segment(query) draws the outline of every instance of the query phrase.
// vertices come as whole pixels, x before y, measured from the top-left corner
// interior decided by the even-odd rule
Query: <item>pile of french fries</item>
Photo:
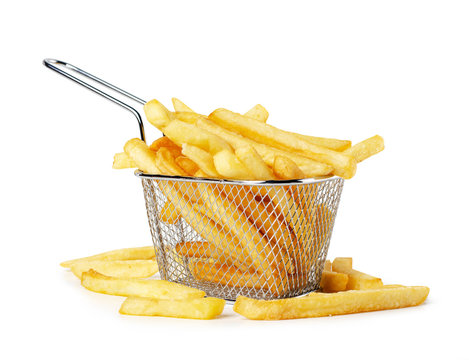
[[[181,256],[192,259],[189,263],[191,273],[196,279],[234,287],[248,287],[267,290],[277,296],[283,296],[290,286],[281,279],[290,279],[294,274],[305,279],[313,266],[312,242],[324,243],[328,235],[312,240],[304,229],[312,224],[321,229],[322,234],[329,234],[329,222],[323,219],[332,219],[332,211],[325,205],[311,205],[313,197],[305,197],[286,187],[238,187],[235,194],[221,185],[202,183],[175,182],[171,184],[159,182],[158,186],[168,200],[159,213],[160,220],[168,224],[176,224],[182,217],[206,242],[184,242],[174,249]],[[140,139],[131,139],[124,145],[124,152],[115,154],[113,168],[138,168],[148,174],[240,180],[288,180],[335,175],[350,179],[355,173],[357,164],[384,149],[383,139],[377,135],[353,146],[352,141],[308,136],[282,130],[266,123],[269,115],[264,107],[257,105],[243,115],[224,109],[217,109],[207,116],[196,113],[181,101],[173,98],[174,111],[170,111],[156,99],[144,105],[147,120],[165,134],[148,146]]]
[[[91,291],[111,295],[127,297],[119,311],[123,315],[160,316],[206,320],[215,318],[223,312],[225,301],[221,299],[206,297],[203,291],[167,281],[148,278],[156,273],[157,269],[153,247],[143,247],[116,250],[84,258],[63,262],[62,266],[70,269],[81,281],[82,286]],[[321,280],[321,292],[311,293],[303,297],[268,301],[252,299],[239,295],[232,310],[249,319],[260,320],[280,320],[350,314],[355,313],[399,308],[420,305],[428,297],[429,289],[423,286],[384,285],[381,279],[355,270],[352,266],[352,258],[337,258],[332,262],[326,261]]]

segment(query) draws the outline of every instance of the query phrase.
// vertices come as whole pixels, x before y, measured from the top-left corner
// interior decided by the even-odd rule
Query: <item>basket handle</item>
[[[114,91],[143,105],[145,105],[146,101],[131,94],[87,72],[73,65],[66,62],[54,59],[47,58],[43,60],[43,64],[50,69],[73,81],[86,88],[129,111],[135,116],[139,124],[140,138],[145,142],[145,135],[143,122],[139,112],[129,105],[106,93],[78,78],[63,69],[63,68],[68,69],[72,72],[74,72],[94,81],[99,84]]]

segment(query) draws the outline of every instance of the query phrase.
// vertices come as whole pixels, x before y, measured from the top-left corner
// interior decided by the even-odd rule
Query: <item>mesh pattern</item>
[[[247,185],[218,182],[210,183],[169,179],[154,179],[142,177],[147,213],[153,241],[157,251],[157,259],[161,278],[204,290],[208,295],[233,300],[239,295],[262,299],[275,299],[297,296],[318,289],[343,185],[343,179],[333,178],[307,184],[292,184]]]

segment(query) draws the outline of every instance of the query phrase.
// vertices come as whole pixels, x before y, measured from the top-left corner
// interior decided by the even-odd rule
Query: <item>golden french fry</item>
[[[187,157],[183,156],[178,156],[175,160],[177,164],[181,168],[188,174],[191,176],[195,176],[194,175],[199,169],[198,165],[193,161]]]
[[[180,100],[174,97],[172,99],[172,103],[175,111],[178,112],[192,112],[194,111]]]
[[[275,179],[274,175],[272,171],[263,160],[262,158],[252,146],[246,145],[248,146],[237,147],[235,150],[235,155],[239,160],[248,170],[253,176],[253,180],[270,180]]]
[[[155,153],[162,147],[168,148],[175,157],[180,156],[181,152],[181,148],[173,142],[166,136],[164,136],[157,139],[149,146],[150,150],[154,151]]]
[[[250,319],[257,320],[278,320],[339,315],[373,311],[394,309],[419,305],[423,303],[427,297],[429,292],[429,288],[424,286],[410,286],[406,287],[386,288],[348,291],[333,293],[312,293],[306,297],[267,301],[263,300],[256,300],[241,296],[237,298],[233,308],[234,311]]]
[[[126,248],[122,249],[114,250],[86,257],[70,260],[63,262],[60,264],[62,267],[69,268],[73,265],[80,262],[86,262],[99,260],[102,261],[127,260],[149,260],[155,258],[155,248],[152,246],[146,246],[142,247]]]
[[[181,318],[207,320],[214,319],[223,312],[225,301],[226,300],[210,297],[200,299],[182,300],[164,300],[133,297],[128,297],[123,303],[119,311],[122,314],[126,315],[149,316],[159,316]]]
[[[205,178],[209,178],[210,176],[203,171],[204,170],[199,169],[194,175],[194,177]]]
[[[217,171],[214,164],[213,157],[206,151],[196,146],[193,146],[189,144],[182,144],[182,154],[184,155],[197,164],[197,165],[203,173],[207,175],[206,177],[220,178],[221,176]]]
[[[155,260],[95,260],[93,261],[83,261],[72,264],[70,268],[73,274],[77,276],[80,280],[82,278],[82,274],[92,269],[104,275],[109,276],[123,278],[146,278],[155,274],[159,270]]]
[[[358,271],[351,268],[351,262],[351,258],[341,258],[337,258],[332,262],[332,267],[333,271],[346,274],[348,275],[347,290],[354,290],[373,289],[382,287],[383,283],[381,279]],[[348,259],[350,259],[350,262],[347,263]]]
[[[164,147],[160,147],[156,154],[156,160],[158,168],[163,169],[166,175],[188,176],[189,174],[184,171],[177,163],[173,155],[168,148]]]
[[[324,270],[322,274],[320,285],[322,291],[327,293],[334,292],[345,291],[347,287],[348,279],[348,275],[346,274],[334,272],[332,271]]]
[[[384,149],[384,139],[378,135],[374,136],[354,145],[350,148],[344,151],[343,153],[351,155],[354,157],[357,163],[361,162],[366,159],[378,153]]]
[[[333,168],[329,165],[312,160],[306,157],[272,147],[255,141],[226,129],[202,117],[198,119],[196,124],[199,128],[204,129],[222,138],[234,148],[246,146],[252,146],[259,154],[268,166],[273,167],[275,156],[280,155],[288,157],[296,163],[305,174],[308,177],[315,177],[328,175],[332,172]]]
[[[332,264],[330,260],[326,260],[325,263],[324,267],[324,271],[332,271]]]
[[[268,111],[261,105],[257,104],[247,112],[243,115],[245,116],[261,122],[266,123],[269,115]]]
[[[288,157],[277,155],[274,160],[273,171],[276,177],[280,179],[288,180],[293,179],[302,179],[306,177],[305,175],[293,160],[289,159]]]
[[[156,280],[128,279],[106,276],[92,270],[87,271],[82,274],[82,285],[90,291],[111,295],[122,296],[131,296],[171,300],[174,299],[188,299],[201,298],[206,295],[203,291],[191,288],[186,286],[163,280]]]
[[[180,256],[192,258],[197,258],[212,259],[216,261],[221,264],[233,265],[232,256],[227,256],[223,249],[218,248],[216,245],[207,241],[187,241],[176,244],[175,250]]]
[[[175,118],[178,120],[185,122],[189,124],[196,124],[197,121],[201,118],[206,118],[206,117],[197,113],[193,112],[176,112],[175,114]]]
[[[116,153],[114,156],[114,159],[112,168],[115,169],[119,169],[136,168],[137,164],[124,152],[120,153]]]
[[[351,147],[351,141],[347,140],[342,140],[329,138],[317,137],[299,134],[291,132],[287,132],[301,139],[311,143],[315,145],[320,146],[336,151],[341,152]]]
[[[225,109],[217,109],[209,115],[209,119],[226,128],[261,143],[286,150],[292,151],[316,161],[322,162],[332,166],[334,169],[334,174],[342,177],[346,179],[352,178],[356,171],[356,162],[353,156],[331,150],[327,148],[313,144],[311,142],[304,140],[284,131],[267,124],[256,121],[250,121],[241,115]]]
[[[179,221],[180,217],[179,213],[178,212],[171,201],[166,201],[165,204],[160,212],[159,216],[161,221],[171,224],[175,224]]]
[[[147,120],[153,125],[159,129],[163,128],[168,125],[172,118],[171,112],[162,104],[158,100],[154,99],[144,104],[144,110]]]
[[[149,148],[142,140],[135,138],[130,140],[125,144],[124,149],[125,153],[137,164],[138,168],[146,173],[151,174],[160,174],[160,171],[155,164],[156,154],[152,151]]]
[[[236,156],[231,150],[224,150],[219,152],[213,156],[213,162],[217,172],[224,178],[229,179],[254,180],[254,176],[246,167]]]

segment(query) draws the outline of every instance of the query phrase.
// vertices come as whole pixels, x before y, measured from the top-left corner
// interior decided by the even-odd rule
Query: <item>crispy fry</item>
[[[344,151],[345,155],[346,154],[352,155],[355,159],[357,163],[361,162],[366,159],[378,153],[384,149],[384,141],[382,137],[378,135],[374,136],[354,145],[350,148]]]
[[[80,280],[82,278],[82,274],[92,269],[104,275],[122,278],[146,278],[155,274],[159,270],[155,260],[95,260],[93,261],[83,261],[72,264],[70,268],[73,274],[77,276]]]
[[[112,168],[115,169],[119,169],[136,168],[137,164],[124,152],[120,153],[116,153],[114,156],[114,159]]]
[[[199,169],[198,165],[193,161],[187,157],[183,156],[178,156],[175,160],[179,167],[183,169],[185,172],[191,176],[193,176]]]
[[[347,287],[348,279],[348,275],[346,274],[334,272],[332,271],[324,270],[322,274],[320,285],[322,291],[327,293],[332,292],[345,291]]]
[[[341,273],[347,274],[349,279],[347,285],[347,290],[355,290],[372,289],[379,288],[383,286],[382,280],[381,279],[358,271],[351,268],[351,258],[336,258],[332,264],[333,271]],[[350,262],[347,260],[350,259]]]
[[[254,176],[246,167],[235,155],[232,150],[224,150],[219,152],[213,156],[213,162],[215,166],[217,172],[224,178],[230,179],[253,180]]]
[[[235,148],[235,155],[240,161],[248,170],[252,175],[252,179],[257,180],[271,180],[275,179],[274,175],[272,171],[263,160],[262,158],[252,146],[247,145]]]
[[[197,164],[197,165],[203,173],[207,174],[206,178],[207,177],[220,178],[220,174],[218,173],[216,169],[213,161],[213,157],[206,151],[198,147],[187,144],[182,144],[182,154],[184,155]]]
[[[268,111],[261,105],[257,104],[247,112],[243,115],[245,116],[261,122],[266,123],[269,115]]]
[[[156,154],[152,151],[149,148],[142,140],[135,138],[130,140],[125,144],[124,149],[125,153],[137,164],[138,168],[146,173],[151,174],[160,174],[160,170],[156,167],[155,162],[156,158]]]
[[[155,258],[155,248],[152,246],[146,246],[142,247],[126,248],[122,249],[114,250],[86,257],[70,260],[63,262],[60,264],[62,267],[69,268],[73,265],[79,262],[86,262],[99,260],[103,261],[124,260],[149,260]]]
[[[156,152],[162,147],[170,148],[169,149],[175,156],[179,156],[181,151],[180,147],[173,142],[166,136],[162,136],[154,141],[153,142],[149,147],[152,151]],[[179,151],[179,155],[177,155],[176,151]]]
[[[325,263],[324,267],[324,271],[332,271],[332,264],[330,260],[326,260]]]
[[[250,319],[257,320],[278,320],[339,315],[382,310],[394,309],[419,305],[423,303],[427,297],[429,292],[429,288],[422,286],[411,286],[409,287],[400,287],[349,291],[334,293],[312,293],[306,297],[267,301],[261,300],[256,300],[241,296],[237,298],[233,308],[234,311]]]
[[[178,112],[192,112],[194,111],[180,100],[174,97],[172,99],[172,103],[175,111]]]
[[[225,109],[217,109],[209,115],[209,119],[226,128],[264,144],[295,152],[311,159],[331,165],[334,169],[334,174],[342,177],[346,179],[352,178],[356,171],[356,162],[353,156],[334,151],[311,143],[270,125],[256,121],[252,122],[241,115]]]
[[[166,175],[188,176],[189,174],[184,171],[177,163],[173,155],[168,148],[164,147],[160,147],[156,154],[156,161],[159,168],[164,170]]]
[[[183,257],[196,258],[212,259],[216,261],[220,264],[233,265],[232,256],[227,256],[223,249],[221,249],[212,243],[205,241],[187,241],[180,243],[176,244],[175,249],[176,252]]]
[[[122,314],[127,315],[150,316],[160,316],[180,318],[208,320],[213,319],[223,312],[225,301],[221,299],[210,297],[200,299],[184,300],[162,300],[133,297],[128,297],[123,303],[119,311]]]
[[[351,141],[347,140],[341,140],[329,138],[317,137],[305,135],[289,132],[291,134],[310,143],[315,145],[324,147],[332,150],[341,152],[351,147]]]
[[[206,118],[206,117],[197,113],[193,112],[176,112],[175,115],[176,119],[187,123],[190,124],[196,124],[197,121],[201,118]]]
[[[294,161],[285,156],[277,155],[274,160],[273,171],[276,177],[280,179],[288,180],[293,179],[302,179],[306,177],[304,173],[301,170]]]
[[[105,276],[93,270],[90,270],[82,274],[82,285],[89,290],[109,295],[124,296],[132,296],[162,299],[191,299],[205,297],[205,292],[168,281],[160,280],[125,279],[121,278]]]
[[[171,120],[172,116],[171,112],[163,105],[157,100],[153,99],[144,105],[144,110],[147,120],[153,125],[159,129],[163,128],[169,124]]]
[[[333,262],[332,265],[332,271],[342,272],[345,271],[352,270],[353,260],[351,257],[336,257]]]

